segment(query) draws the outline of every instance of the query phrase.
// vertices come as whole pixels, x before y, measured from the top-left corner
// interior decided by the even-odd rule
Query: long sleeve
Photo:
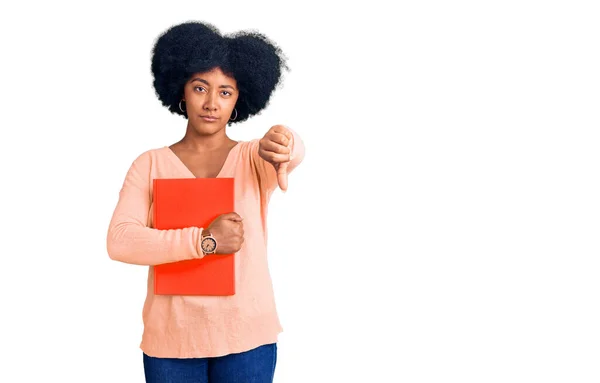
[[[119,198],[110,223],[107,236],[107,249],[109,257],[114,260],[130,264],[145,265],[155,265],[202,257],[202,253],[199,248],[199,241],[203,228],[192,227],[170,230],[160,230],[148,227],[148,219],[151,202],[150,185],[150,169],[151,159],[147,151],[138,157],[132,164],[127,173],[122,187],[119,193]]]
[[[259,140],[257,139],[252,142],[251,154],[253,162],[259,176],[261,189],[269,195],[273,192],[278,185],[277,177],[277,173],[273,165],[260,157],[259,152]],[[287,127],[293,135],[292,158],[289,163],[287,169],[288,175],[303,161],[305,154],[305,146],[301,138],[298,133],[288,127]]]

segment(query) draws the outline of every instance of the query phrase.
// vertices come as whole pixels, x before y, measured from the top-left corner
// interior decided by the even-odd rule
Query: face
[[[210,135],[219,131],[224,128],[231,117],[236,117],[233,111],[239,94],[236,80],[224,74],[219,67],[207,72],[197,73],[190,77],[184,88],[184,94],[185,108],[188,118],[188,124],[195,129],[195,131],[202,135]]]

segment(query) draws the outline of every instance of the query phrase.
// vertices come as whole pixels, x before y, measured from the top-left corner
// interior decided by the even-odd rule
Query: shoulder
[[[244,153],[245,154],[252,154],[253,149],[254,150],[258,151],[259,141],[259,139],[250,139],[252,140],[244,141],[239,141],[240,148],[240,152]]]
[[[168,146],[163,146],[159,147],[154,147],[143,151],[133,155],[132,160],[132,165],[139,167],[150,167],[157,162],[161,161],[167,155],[167,151],[170,150]]]
[[[238,159],[239,163],[244,163],[250,165],[256,165],[256,161],[261,158],[258,156],[259,148],[259,139],[252,139],[247,141],[239,141],[238,146],[239,146],[238,150],[239,156],[238,154]]]

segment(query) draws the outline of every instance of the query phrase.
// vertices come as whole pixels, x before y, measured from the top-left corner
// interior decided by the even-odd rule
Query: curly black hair
[[[209,71],[217,66],[226,74],[236,80],[240,92],[236,104],[237,118],[230,123],[241,122],[258,113],[267,106],[272,93],[280,83],[283,70],[289,70],[285,57],[279,47],[263,34],[255,31],[242,31],[224,35],[214,25],[205,22],[189,21],[169,28],[158,37],[152,50],[151,68],[155,92],[162,105],[168,108],[170,112],[181,115],[187,119],[187,115],[179,110],[179,102],[182,98],[184,85],[194,73]]]

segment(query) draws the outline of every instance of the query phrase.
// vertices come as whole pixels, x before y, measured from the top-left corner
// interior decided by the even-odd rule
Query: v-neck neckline
[[[215,177],[197,177],[170,147],[169,145],[163,147],[168,152],[170,157],[173,159],[176,164],[187,172],[191,178],[220,178],[225,171],[228,167],[231,160],[233,154],[241,144],[242,142],[238,140],[238,143],[232,147],[229,151],[221,168],[218,173]]]

